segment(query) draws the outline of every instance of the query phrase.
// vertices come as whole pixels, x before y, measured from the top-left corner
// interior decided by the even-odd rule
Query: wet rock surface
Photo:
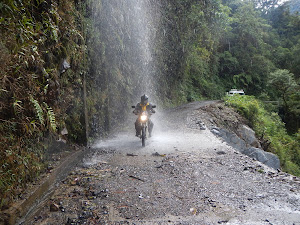
[[[109,140],[100,142],[94,146],[94,151],[86,155],[81,166],[76,168],[57,188],[51,198],[28,224],[300,224],[300,179],[268,167],[239,152],[214,135],[209,129],[203,129],[204,124],[208,128],[216,125],[212,117],[204,116],[206,112],[203,108],[206,104],[199,103],[183,108],[177,108],[169,111],[164,115],[156,114],[155,129],[155,136],[147,140],[145,149],[141,147],[140,140],[134,137],[134,128],[128,133],[120,134]],[[166,121],[165,126],[159,127],[159,120]]]
[[[278,156],[272,153],[264,151],[261,147],[260,141],[256,138],[255,133],[251,128],[246,125],[247,121],[240,116],[234,109],[226,107],[224,104],[220,102],[216,104],[212,104],[200,108],[193,113],[194,120],[199,120],[199,118],[206,121],[211,132],[217,136],[222,138],[226,143],[235,149],[248,156],[255,159],[272,168],[276,170],[280,168],[280,162]],[[261,141],[265,143],[262,139]]]

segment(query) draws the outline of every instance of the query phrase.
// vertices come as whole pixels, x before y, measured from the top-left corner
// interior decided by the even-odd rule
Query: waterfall
[[[101,19],[102,27],[102,32],[104,31],[106,40],[107,56],[111,58],[109,68],[120,76],[120,82],[127,82],[126,84],[131,85],[133,97],[140,96],[145,93],[151,96],[155,97],[155,77],[156,69],[154,64],[153,55],[155,37],[156,33],[155,20],[157,20],[157,15],[153,14],[153,7],[157,7],[148,0],[102,0],[103,9],[102,10],[103,14]]]
[[[153,87],[153,75],[155,71],[152,64],[153,61],[151,53],[151,18],[147,10],[147,6],[146,1],[139,0],[137,1],[131,0],[132,6],[134,11],[133,18],[133,22],[132,26],[134,27],[134,31],[133,35],[135,35],[137,40],[136,47],[140,50],[139,54],[141,59],[141,72],[138,74],[139,78],[138,86],[139,84],[142,92],[153,95],[154,88]]]
[[[92,70],[98,86],[100,95],[103,97],[100,109],[104,107],[107,108],[105,115],[109,115],[104,120],[108,123],[107,127],[114,127],[124,121],[130,106],[137,103],[143,94],[147,94],[150,101],[156,103],[156,91],[157,87],[156,83],[157,71],[155,60],[156,37],[159,25],[159,17],[158,3],[151,0],[93,0],[92,12],[90,17],[92,21],[93,29],[90,33],[91,47]],[[99,117],[104,118],[103,113],[99,112]]]

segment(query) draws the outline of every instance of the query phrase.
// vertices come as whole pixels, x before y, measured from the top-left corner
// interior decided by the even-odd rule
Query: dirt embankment
[[[237,113],[234,109],[226,106],[221,102],[219,102],[215,104],[212,104],[202,107],[193,113],[199,116],[210,129],[214,127],[219,127],[224,128],[234,133],[238,133],[239,127],[243,124],[248,125],[248,121]]]
[[[211,131],[211,132],[222,139],[227,142],[227,144],[244,154],[259,161],[268,166],[276,170],[280,170],[280,162],[278,156],[272,153],[267,151],[269,144],[268,140],[265,140],[261,137],[258,138],[255,133],[248,125],[249,122],[239,115],[235,110],[224,105],[224,104],[220,102],[216,104],[211,104],[207,106],[202,107],[192,113],[193,117],[199,120],[197,123],[202,128],[206,124]]]

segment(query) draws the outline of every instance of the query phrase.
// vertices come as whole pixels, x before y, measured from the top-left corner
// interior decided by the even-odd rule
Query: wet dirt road
[[[110,139],[95,144],[91,153],[85,156],[82,166],[73,171],[56,190],[52,197],[28,224],[250,224],[300,224],[300,188],[299,179],[284,173],[272,170],[233,149],[221,140],[213,135],[208,129],[200,130],[198,123],[201,118],[193,118],[192,113],[208,103],[194,103],[168,111],[163,115],[158,114],[153,117],[155,124],[154,136],[147,140],[145,149],[141,147],[141,141],[134,134],[133,123],[135,118],[132,118],[132,127],[129,131],[121,133]],[[159,121],[165,121],[163,126],[159,126]]]

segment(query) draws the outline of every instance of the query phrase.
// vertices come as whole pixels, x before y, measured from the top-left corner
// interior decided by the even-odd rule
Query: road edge
[[[35,188],[32,192],[29,197],[21,201],[14,204],[10,208],[6,210],[1,212],[1,216],[5,225],[22,224],[26,223],[26,220],[34,216],[37,211],[39,210],[40,206],[44,204],[44,202],[50,198],[54,192],[55,188],[58,184],[61,181],[67,176],[72,169],[82,161],[84,154],[88,154],[89,150],[88,148],[82,148],[72,153],[68,156],[53,170],[51,174],[43,179],[42,183]]]

